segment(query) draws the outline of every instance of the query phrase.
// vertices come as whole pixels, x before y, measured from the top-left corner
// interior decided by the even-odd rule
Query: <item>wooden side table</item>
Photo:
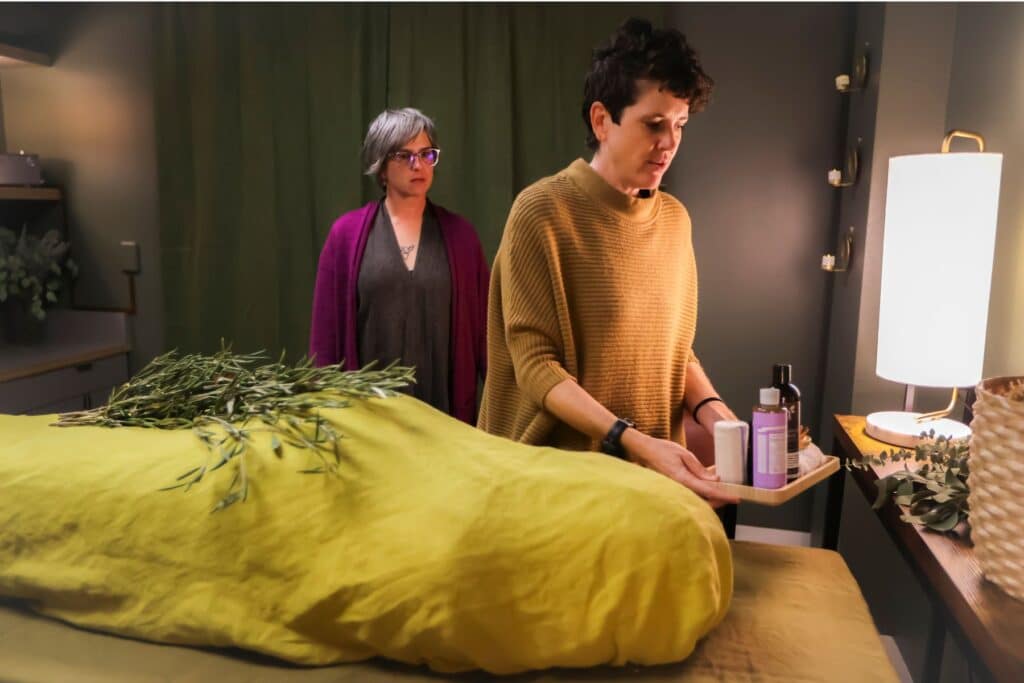
[[[900,519],[901,512],[894,503],[889,502],[876,512],[883,525],[920,582],[933,608],[927,643],[925,681],[938,681],[945,635],[947,629],[965,653],[973,670],[982,672],[992,680],[1011,683],[1024,682],[1024,601],[1015,600],[984,578],[970,544],[958,537],[923,530]],[[877,454],[894,447],[875,440],[864,433],[865,417],[836,414],[834,428],[835,440],[834,453],[843,460]],[[890,465],[862,470],[851,470],[850,475],[869,503],[874,503],[877,493],[875,481],[903,465]],[[838,536],[838,512],[836,512],[834,534]],[[826,540],[830,530],[827,513]],[[830,495],[829,511],[835,502]]]
[[[0,413],[23,414],[44,414],[87,409],[106,402],[112,388],[129,379],[128,355],[131,349],[128,327],[124,314],[75,311],[55,309],[48,314],[48,338],[33,346],[15,346],[0,344]]]

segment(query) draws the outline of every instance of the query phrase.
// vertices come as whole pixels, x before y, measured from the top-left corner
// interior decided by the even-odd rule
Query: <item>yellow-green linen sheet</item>
[[[54,417],[0,417],[0,595],[26,599],[41,613],[99,630],[167,643],[240,647],[302,664],[331,664],[381,656],[451,672],[478,668],[499,674],[550,667],[664,663],[682,660],[724,618],[733,592],[731,554],[718,518],[708,506],[690,491],[655,473],[606,456],[524,446],[476,430],[408,397],[354,401],[350,408],[322,411],[344,435],[339,476],[296,473],[316,463],[308,453],[285,446],[280,460],[262,433],[244,458],[251,483],[248,500],[211,515],[231,479],[233,465],[212,474],[190,491],[157,491],[212,456],[190,431],[51,427]]]

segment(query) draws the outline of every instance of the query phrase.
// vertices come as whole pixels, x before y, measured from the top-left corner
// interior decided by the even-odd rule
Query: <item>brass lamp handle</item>
[[[972,139],[978,144],[979,152],[984,152],[985,148],[984,138],[979,134],[967,131],[957,130],[952,130],[944,138],[941,149],[942,153],[949,153],[951,144],[954,138],[958,138]]]

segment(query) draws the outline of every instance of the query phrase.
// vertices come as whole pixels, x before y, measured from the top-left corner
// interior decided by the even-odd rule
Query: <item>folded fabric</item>
[[[812,443],[799,451],[799,476],[803,476],[815,470],[823,464],[825,459],[824,455],[816,444]]]
[[[349,408],[322,412],[344,436],[339,476],[297,473],[316,463],[308,453],[286,446],[278,459],[266,434],[258,434],[244,458],[251,485],[248,500],[211,515],[233,476],[233,464],[211,474],[190,491],[157,491],[212,457],[190,431],[52,427],[53,417],[0,417],[0,595],[26,599],[39,612],[94,629],[168,643],[245,648],[302,664],[326,664],[383,656],[448,672],[479,668],[500,674],[549,667],[664,663],[684,659],[725,614],[732,594],[732,559],[720,521],[704,501],[665,477],[607,456],[525,446],[485,434],[409,397],[357,401]]]

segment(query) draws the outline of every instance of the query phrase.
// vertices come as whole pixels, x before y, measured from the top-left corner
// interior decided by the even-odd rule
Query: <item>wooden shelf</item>
[[[8,368],[0,369],[0,383],[34,376],[64,368],[82,365],[131,352],[131,347],[125,344],[106,347],[74,349],[65,355],[40,358],[37,362],[31,363],[15,368]]]
[[[0,383],[31,377],[58,369],[79,365],[130,352],[131,348],[125,315],[118,313],[87,312],[64,309],[53,309],[48,312],[46,339],[36,345],[11,345],[0,342]]]
[[[6,185],[0,185],[0,200],[15,201],[62,201],[62,193],[60,187],[45,186]]]
[[[38,51],[20,47],[1,41],[0,42],[0,67],[19,66],[34,65],[49,66],[53,63],[51,57],[47,54]]]

